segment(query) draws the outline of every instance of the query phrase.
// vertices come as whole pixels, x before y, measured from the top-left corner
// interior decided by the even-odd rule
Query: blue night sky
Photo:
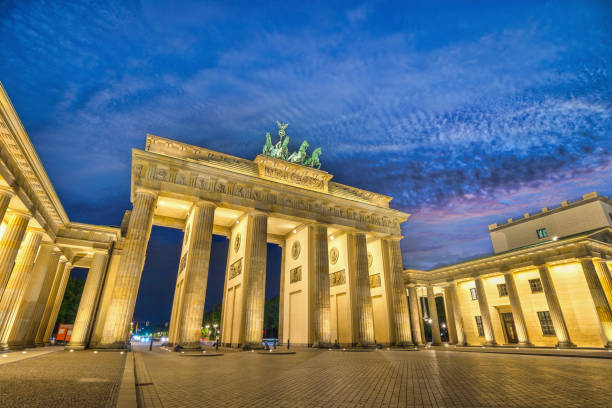
[[[610,150],[612,146],[612,7],[604,2],[377,2],[330,5],[326,2],[280,2],[257,8],[250,2],[238,3],[91,1],[4,1],[0,1],[0,78],[14,104],[71,220],[117,226],[129,205],[130,149],[143,147],[147,132],[251,159],[261,151],[266,131],[276,131],[275,120],[288,121],[294,149],[302,138],[323,149],[322,168],[335,176],[333,180],[393,196],[392,207],[414,214],[403,226],[403,259],[405,267],[426,269],[492,251],[486,225],[590,192],[612,193]],[[169,316],[182,233],[155,227],[135,317]],[[206,308],[221,300],[226,239],[215,239]],[[268,294],[278,293],[278,276],[269,277]],[[271,255],[271,269],[278,268],[278,251]]]

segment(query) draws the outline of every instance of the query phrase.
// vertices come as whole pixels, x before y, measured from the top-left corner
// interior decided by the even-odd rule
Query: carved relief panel
[[[369,282],[370,288],[374,288],[382,286],[381,285],[381,277],[379,272],[378,274],[374,274],[369,276]]]
[[[340,270],[330,274],[330,287],[341,285],[346,283],[345,274],[345,270],[343,269],[341,270]]]
[[[302,280],[302,267],[300,266],[297,267],[290,270],[290,283],[293,283],[298,282]]]
[[[241,274],[242,270],[242,258],[241,258],[230,265],[229,277],[229,281],[230,280]]]

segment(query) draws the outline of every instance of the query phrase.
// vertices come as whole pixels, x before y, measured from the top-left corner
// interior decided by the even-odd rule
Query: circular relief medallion
[[[295,241],[292,246],[291,251],[292,258],[295,260],[298,258],[301,252],[301,245],[299,241]]]
[[[239,252],[237,251],[240,249],[241,241],[241,236],[240,232],[235,236],[234,247],[235,252]]]
[[[371,253],[369,251],[367,255],[368,259],[368,267],[371,267],[373,262],[373,257]]]
[[[330,251],[329,255],[331,264],[334,265],[338,260],[339,256],[339,252],[337,248],[335,247],[333,247]]]

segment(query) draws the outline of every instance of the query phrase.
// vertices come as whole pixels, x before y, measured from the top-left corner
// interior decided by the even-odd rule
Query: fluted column
[[[413,344],[407,298],[403,277],[403,267],[399,237],[392,239],[384,239],[382,248],[387,247],[390,261],[390,272],[392,292],[393,317],[396,345],[404,346]]]
[[[36,337],[45,312],[47,302],[51,294],[52,287],[57,270],[61,254],[58,249],[54,249],[48,260],[46,267],[45,274],[32,316],[32,319],[25,337],[25,347],[34,347],[36,344]]]
[[[457,339],[456,326],[454,322],[455,318],[454,308],[454,304],[452,300],[451,289],[452,287],[448,286],[443,289],[444,293],[444,297],[446,312],[446,317],[447,327],[449,338],[449,344],[457,344],[458,340]]]
[[[528,334],[520,301],[512,272],[509,271],[504,273],[504,277],[509,298],[514,322],[517,334],[518,341],[520,346],[525,346],[530,345]]]
[[[419,316],[419,302],[416,287],[412,286],[408,287],[410,306],[410,312],[412,331],[412,336],[416,345],[423,345],[422,339],[421,326],[420,324],[421,316]]]
[[[8,283],[15,260],[23,241],[30,218],[30,214],[19,212],[12,212],[7,215],[8,223],[6,228],[0,239],[0,299],[1,299]]]
[[[606,297],[601,283],[598,277],[593,261],[590,258],[581,260],[582,269],[588,285],[602,331],[606,342],[605,347],[612,348],[612,311]]]
[[[481,312],[481,316],[485,338],[485,345],[496,345],[492,324],[488,303],[485,292],[484,285],[483,281],[481,277],[476,277],[475,282],[479,306]]]
[[[357,344],[360,346],[366,346],[374,344],[374,334],[373,311],[370,290],[366,240],[364,233],[348,234],[348,243],[350,247],[349,253],[354,259],[348,261],[354,269],[355,289],[355,311],[357,323]]]
[[[283,341],[284,317],[284,308],[285,303],[284,290],[285,280],[287,276],[285,269],[285,258],[286,254],[285,250],[286,246],[286,240],[281,245],[281,274],[280,281],[279,304],[279,318],[277,338],[279,339],[279,343]]]
[[[320,224],[316,224],[309,227],[309,264],[312,269],[312,276],[313,304],[314,308],[313,313],[314,332],[313,347],[326,347],[331,344],[330,297],[329,265],[328,256],[328,245],[327,226]]]
[[[433,286],[427,286],[427,294],[429,310],[429,316],[432,320],[431,324],[432,332],[432,345],[441,345],[442,341],[441,340],[440,328],[437,310],[435,296]]]
[[[57,291],[56,295],[55,295],[53,304],[45,330],[43,337],[44,345],[49,345],[50,341],[58,316],[61,305],[63,301],[68,280],[73,266],[71,262],[65,262],[64,265],[61,277]]]
[[[153,214],[156,203],[156,194],[146,190],[140,190],[135,193],[132,213],[131,213],[124,245],[123,253],[120,260],[116,281],[103,332],[99,347],[104,348],[123,348],[126,344],[137,296],[148,243],[152,226]]]
[[[209,266],[215,204],[208,202],[198,202],[192,209],[192,216],[191,231],[185,268],[185,272],[181,319],[179,338],[178,342],[181,347],[191,349],[199,349],[207,283]],[[264,303],[265,301],[265,261],[266,229],[264,224],[264,248],[263,279]],[[263,323],[263,307],[262,309],[262,325]]]
[[[12,198],[15,194],[9,187],[0,186],[0,222],[2,221],[5,215],[8,208],[10,202]]]
[[[35,259],[41,244],[42,236],[42,232],[37,230],[31,230],[26,233],[26,237],[22,245],[16,258],[14,267],[0,303],[0,349],[7,349],[10,335],[24,295],[29,282]]]
[[[74,324],[70,341],[66,348],[73,349],[83,349],[87,347],[90,333],[93,323],[94,315],[99,299],[103,280],[105,275],[108,258],[107,253],[95,253],[93,257],[83,290]]]
[[[38,326],[36,329],[35,340],[34,339],[35,346],[39,347],[43,346],[50,341],[45,337],[55,302],[63,278],[67,260],[62,254],[60,257],[55,271],[53,274],[53,281],[48,295],[44,301],[45,306]]]
[[[545,265],[540,265],[538,268],[541,282],[548,306],[553,325],[558,341],[557,347],[576,347],[571,341],[558,299],[550,274],[549,268]]]
[[[602,287],[609,305],[612,307],[612,277],[609,269],[607,264],[605,260],[593,260],[594,265]]]
[[[459,300],[458,302],[457,286],[456,282],[452,282],[448,288],[449,293],[450,303],[452,303],[453,313],[453,322],[455,327],[455,331],[457,338],[457,345],[463,346],[467,345],[462,315]]]
[[[25,347],[26,343],[26,335],[32,323],[36,309],[37,303],[42,287],[45,282],[47,273],[47,268],[50,260],[58,258],[54,256],[54,249],[53,244],[44,243],[41,246],[35,261],[28,284],[27,284],[8,342],[10,349],[17,349]]]
[[[244,346],[253,347],[257,347],[261,346],[263,335],[264,305],[265,307],[265,289],[267,246],[267,214],[259,212],[254,212],[248,216],[246,252],[245,255],[245,297],[244,342]]]

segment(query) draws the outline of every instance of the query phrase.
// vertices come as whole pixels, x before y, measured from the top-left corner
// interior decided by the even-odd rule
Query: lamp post
[[[218,351],[219,341],[219,335],[218,324],[214,322],[213,327],[215,331],[215,347],[216,351]]]

